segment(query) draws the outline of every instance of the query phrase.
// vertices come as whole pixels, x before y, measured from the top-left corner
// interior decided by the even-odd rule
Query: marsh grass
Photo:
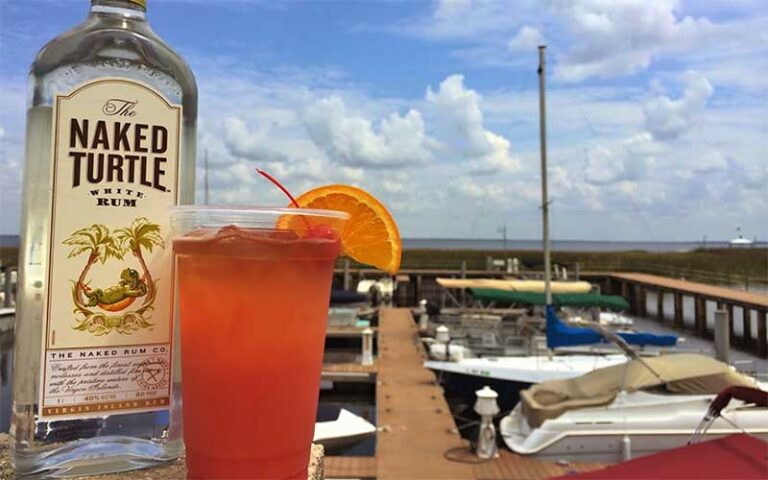
[[[557,251],[552,253],[552,262],[567,267],[572,274],[577,263],[581,272],[603,272],[608,271],[641,272],[713,283],[739,283],[750,282],[768,284],[768,248],[742,248],[738,249],[700,249],[684,252],[655,252],[641,251],[595,252]],[[462,261],[466,261],[466,270],[485,270],[488,256],[496,259],[517,258],[523,270],[541,271],[543,267],[543,253],[536,251],[506,251],[413,249],[404,251],[401,269],[460,270]],[[353,268],[362,267],[353,263]]]

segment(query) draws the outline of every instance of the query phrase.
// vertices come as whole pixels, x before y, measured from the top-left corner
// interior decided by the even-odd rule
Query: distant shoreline
[[[727,240],[721,241],[694,242],[684,241],[646,241],[558,240],[554,239],[550,244],[552,251],[571,252],[611,252],[634,251],[663,252],[686,252],[701,249],[759,249],[768,248],[768,242],[759,241],[752,245],[746,246],[731,246]],[[509,251],[542,251],[542,243],[540,239],[529,240],[509,239],[505,243],[501,239],[403,238],[403,246],[404,250],[458,250]]]
[[[552,241],[552,263],[566,266],[572,273],[577,267],[582,271],[632,271],[716,283],[727,283],[756,282],[768,285],[768,244],[762,242],[753,247],[728,247],[728,243],[708,243],[705,249],[698,243],[675,242],[618,242]],[[543,254],[540,241],[507,241],[506,251],[501,240],[459,240],[405,239],[401,269],[434,269],[458,271],[463,263],[468,270],[487,270],[489,257],[503,262],[507,259],[517,258],[521,269],[541,271],[543,260]],[[15,266],[18,258],[18,248],[0,248],[0,264]],[[369,268],[352,261],[350,265],[354,268]],[[337,266],[344,265],[341,258]]]

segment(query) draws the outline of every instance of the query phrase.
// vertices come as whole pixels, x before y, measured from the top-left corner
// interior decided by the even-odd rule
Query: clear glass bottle
[[[53,39],[39,52],[30,69],[19,272],[12,424],[11,429],[17,474],[40,477],[96,474],[141,468],[174,459],[182,453],[179,383],[177,352],[159,360],[170,373],[165,384],[169,395],[163,408],[138,408],[128,411],[74,414],[62,419],[42,414],[41,389],[51,389],[45,383],[48,348],[56,343],[47,344],[50,308],[56,301],[49,292],[58,280],[59,269],[50,267],[53,258],[66,252],[56,237],[52,219],[83,216],[82,226],[89,227],[91,203],[54,213],[74,197],[63,183],[53,184],[58,175],[56,153],[61,147],[53,137],[60,128],[75,128],[53,117],[62,97],[107,78],[129,93],[140,87],[148,99],[136,107],[133,97],[105,92],[101,110],[108,115],[119,114],[126,123],[132,121],[134,107],[138,110],[154,102],[176,113],[162,135],[152,136],[141,137],[142,132],[154,132],[150,116],[147,127],[135,136],[113,139],[113,151],[134,149],[140,152],[162,150],[154,144],[172,143],[175,152],[160,158],[151,153],[140,153],[120,166],[82,160],[84,178],[87,169],[91,187],[132,187],[126,191],[138,196],[167,194],[167,203],[194,203],[197,90],[194,76],[184,60],[155,34],[146,21],[146,0],[92,0],[89,14],[83,23]],[[117,318],[95,306],[82,307],[95,291],[83,282],[72,281],[82,311],[98,313],[92,319]],[[113,245],[123,249],[118,257],[140,271],[136,256],[146,270],[140,250],[131,254],[131,244],[115,234]],[[173,322],[173,309],[168,295],[161,301],[170,305],[151,304],[154,324]],[[135,199],[117,198],[142,214],[158,207],[145,198]],[[89,261],[80,279],[109,270],[110,262]],[[112,331],[97,338],[107,348],[112,340],[125,345],[127,336]],[[82,146],[97,152],[96,140],[87,140],[83,131]],[[60,337],[87,333],[60,327]],[[99,195],[107,202],[115,196],[108,188],[103,188]],[[99,172],[108,172],[110,183],[96,183]],[[132,209],[112,209],[117,217]],[[149,169],[153,167],[155,188],[147,187],[152,183]],[[147,274],[139,279],[146,293]],[[119,183],[133,179],[138,187]],[[132,366],[131,378],[142,373]],[[71,133],[73,147],[78,137]],[[171,319],[161,319],[158,310]],[[97,121],[91,118],[91,130]]]

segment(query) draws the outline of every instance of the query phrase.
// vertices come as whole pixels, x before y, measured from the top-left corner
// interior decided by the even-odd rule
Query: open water
[[[689,251],[701,248],[729,248],[729,243],[725,241],[699,242],[663,242],[623,241],[562,240],[552,240],[550,244],[553,251],[607,251],[616,252],[621,251],[680,252]],[[404,238],[403,243],[404,249],[433,249],[498,250],[525,250],[540,251],[542,247],[542,240],[513,240],[509,239],[505,242],[501,239],[446,239],[424,238]],[[754,247],[736,247],[739,248],[768,248],[768,242],[755,242]]]

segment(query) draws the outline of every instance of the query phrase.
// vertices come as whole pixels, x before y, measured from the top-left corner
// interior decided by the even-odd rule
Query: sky
[[[405,238],[501,238],[500,227],[506,225],[508,238],[541,238],[541,176],[539,147],[538,45],[546,44],[548,172],[551,238],[575,240],[692,241],[734,238],[738,227],[747,238],[768,239],[768,2],[757,0],[703,1],[649,0],[411,1],[148,0],[148,18],[153,28],[189,62],[199,86],[198,149],[198,200],[202,202],[203,155],[209,153],[210,203],[284,205],[282,194],[254,172],[255,166],[268,170],[296,194],[326,183],[351,183],[370,191],[390,208]],[[0,233],[18,233],[28,68],[37,51],[51,38],[82,20],[88,11],[88,0],[0,0]]]

